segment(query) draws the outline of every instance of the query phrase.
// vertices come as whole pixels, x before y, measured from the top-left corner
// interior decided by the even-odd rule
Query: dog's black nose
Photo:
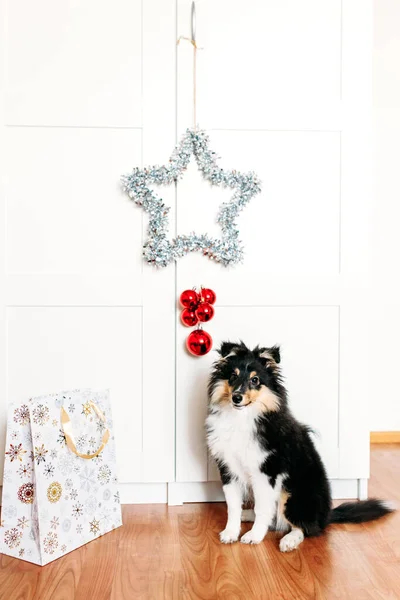
[[[242,394],[238,393],[234,393],[232,396],[232,400],[234,404],[240,404],[242,401]]]

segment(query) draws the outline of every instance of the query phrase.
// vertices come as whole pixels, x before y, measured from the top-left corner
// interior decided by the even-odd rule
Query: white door
[[[72,387],[109,387],[112,394],[122,495],[124,501],[137,500],[135,482],[151,482],[156,499],[166,498],[166,481],[199,482],[216,479],[215,469],[208,465],[203,429],[206,406],[205,384],[213,354],[198,360],[187,355],[183,347],[188,331],[180,325],[175,296],[185,288],[203,284],[214,288],[218,294],[217,313],[208,327],[216,345],[225,338],[241,337],[249,343],[282,343],[283,364],[295,414],[321,432],[318,442],[332,478],[357,479],[368,477],[368,430],[365,422],[366,370],[367,213],[370,92],[371,0],[278,1],[201,0],[197,7],[199,44],[198,121],[208,131],[223,166],[256,171],[263,180],[263,191],[244,211],[238,222],[246,253],[244,265],[227,271],[199,256],[190,256],[160,272],[142,263],[141,248],[147,218],[120,192],[119,176],[138,164],[164,164],[176,140],[192,122],[192,47],[188,44],[179,46],[177,96],[175,52],[177,35],[189,35],[190,0],[116,0],[112,3],[40,0],[36,2],[0,0],[4,36],[0,36],[0,265],[0,449],[4,444],[7,401]],[[180,233],[214,231],[216,210],[229,193],[206,186],[195,169],[191,169],[177,187],[160,191],[171,208],[171,225]]]
[[[94,0],[55,2],[47,0],[13,2],[5,0],[1,4],[5,35],[1,37],[1,65],[6,64],[1,81],[1,154],[0,167],[2,179],[0,221],[1,286],[0,371],[0,447],[3,452],[7,402],[45,393],[79,387],[110,388],[113,405],[119,469],[123,501],[135,501],[135,482],[165,482],[174,478],[174,278],[169,271],[157,272],[143,263],[141,252],[144,221],[142,213],[123,193],[119,181],[121,175],[138,165],[161,161],[175,142],[174,112],[175,102],[175,9],[173,0],[120,0],[99,3]],[[174,199],[173,189],[165,191],[167,202]]]
[[[364,0],[335,0],[275,1],[205,0],[197,6],[198,44],[205,47],[198,54],[198,120],[201,127],[209,131],[213,149],[221,156],[220,165],[242,171],[254,170],[263,181],[262,193],[254,198],[238,219],[240,233],[245,245],[245,260],[242,266],[226,270],[197,254],[177,262],[177,292],[198,285],[214,288],[217,295],[215,318],[204,328],[213,336],[216,349],[222,340],[242,339],[250,345],[280,344],[283,369],[294,414],[319,432],[316,441],[332,479],[357,480],[368,477],[367,378],[366,309],[368,277],[367,226],[370,191],[369,172],[369,137],[372,3]],[[196,359],[182,350],[188,331],[177,318],[177,431],[176,474],[178,482],[203,482],[218,479],[218,473],[208,461],[203,427],[207,404],[206,381],[215,353]],[[178,233],[207,231],[218,235],[216,216],[219,204],[229,198],[229,191],[208,187],[194,166],[178,186]],[[191,48],[181,46],[178,57],[178,129],[181,133],[191,120],[192,91],[190,74]],[[178,22],[179,34],[188,35],[190,1],[179,1]]]

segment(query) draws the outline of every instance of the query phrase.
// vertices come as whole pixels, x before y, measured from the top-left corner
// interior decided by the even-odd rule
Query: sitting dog
[[[306,536],[319,536],[330,523],[358,523],[377,519],[393,510],[381,500],[374,499],[358,502],[347,502],[332,510],[330,488],[325,468],[310,436],[310,429],[297,421],[290,411],[280,368],[280,352],[278,347],[249,349],[242,343],[223,342],[219,351],[220,359],[214,364],[209,383],[209,408],[206,425],[208,447],[219,468],[228,510],[227,527],[219,534],[222,543],[236,542],[240,534],[241,520],[254,522],[252,528],[240,538],[242,543],[257,544],[263,540],[269,528],[287,532],[280,541],[280,551],[285,552],[295,550]],[[242,510],[243,499],[251,497],[254,501],[254,510]]]

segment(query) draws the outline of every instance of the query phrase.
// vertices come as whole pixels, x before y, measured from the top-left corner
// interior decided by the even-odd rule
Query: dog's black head
[[[211,405],[229,409],[244,410],[251,405],[256,412],[262,413],[279,411],[285,400],[285,395],[281,380],[279,365],[280,361],[280,352],[279,347],[257,347],[250,351],[243,342],[237,343],[223,342],[218,352],[222,356],[214,365],[209,384],[209,396]]]

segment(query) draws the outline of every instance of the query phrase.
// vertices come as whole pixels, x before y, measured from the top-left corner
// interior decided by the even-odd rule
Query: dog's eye
[[[257,376],[253,376],[255,377],[252,377],[251,381],[253,385],[257,385],[259,382],[259,378]]]

